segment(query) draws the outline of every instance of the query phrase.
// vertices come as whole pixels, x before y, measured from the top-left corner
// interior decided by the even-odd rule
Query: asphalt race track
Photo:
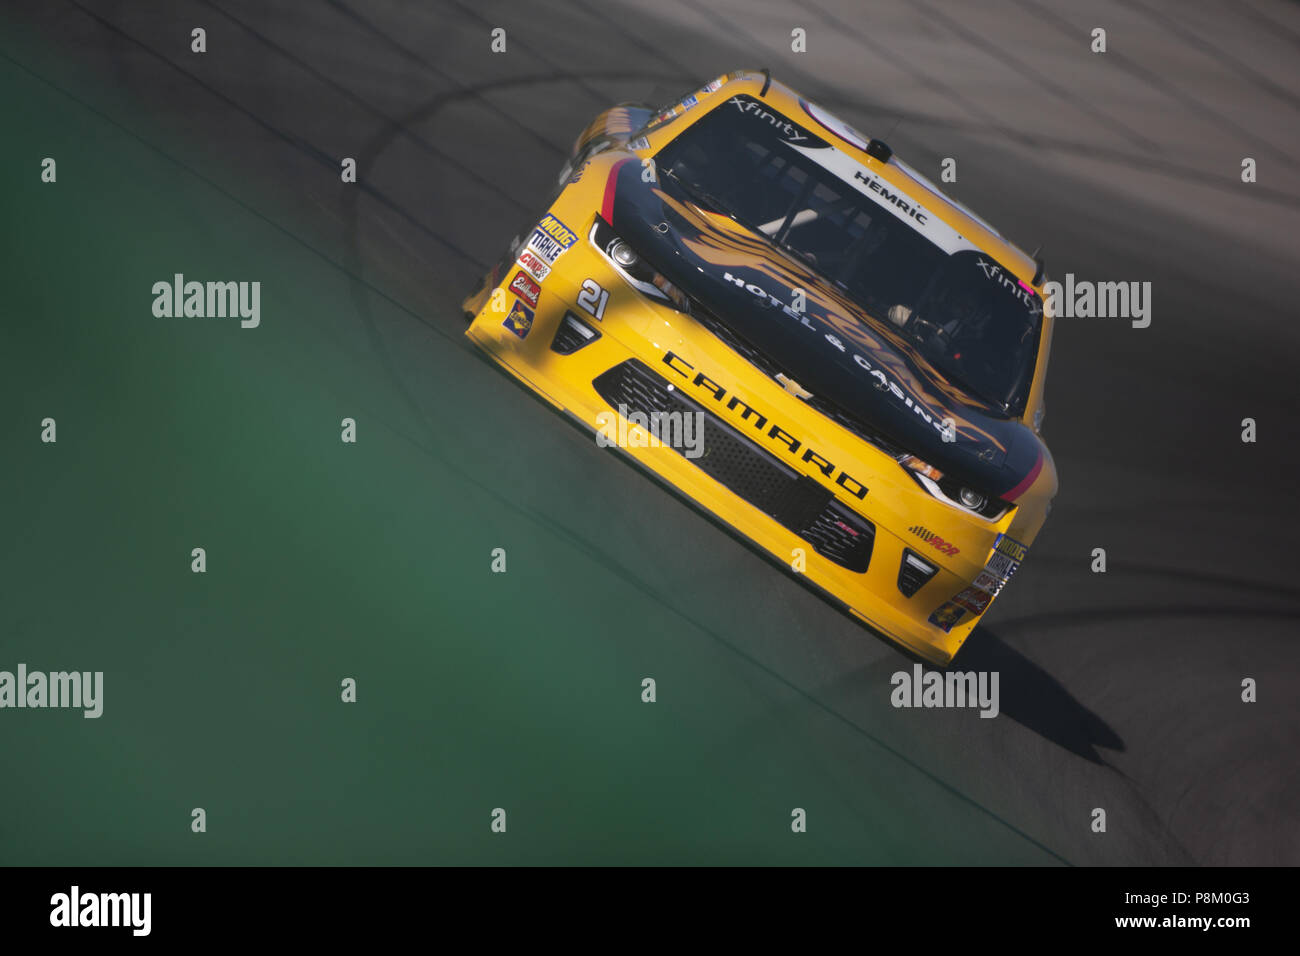
[[[722,0],[483,2],[179,0],[169,3],[22,0],[8,4],[0,68],[54,87],[145,141],[166,142],[170,159],[306,242],[337,276],[342,319],[319,333],[351,350],[372,400],[394,410],[386,426],[428,442],[454,431],[462,469],[533,517],[545,533],[598,557],[643,606],[664,608],[661,659],[670,667],[677,639],[709,655],[719,671],[753,672],[777,688],[712,746],[751,746],[769,734],[816,752],[822,725],[803,718],[810,708],[899,765],[896,800],[967,808],[933,824],[940,835],[976,814],[1027,848],[1000,859],[1078,864],[1300,864],[1300,521],[1297,516],[1300,223],[1300,6],[1278,0],[970,0]],[[899,712],[889,706],[890,675],[912,663],[566,423],[479,358],[464,340],[460,301],[512,236],[536,218],[576,135],[601,108],[628,100],[663,104],[727,70],[759,66],[891,147],[936,182],[943,157],[957,158],[958,182],[944,187],[1029,251],[1041,244],[1049,276],[1151,282],[1151,325],[1135,329],[1127,319],[1061,318],[1056,328],[1044,431],[1061,475],[1061,493],[1026,565],[957,658],[957,667],[1001,673],[1001,716],[981,721],[968,712]],[[605,640],[620,644],[620,606],[602,603]],[[931,861],[972,862],[940,836]],[[559,597],[528,613],[557,621],[570,611]],[[339,183],[339,157],[358,159],[359,184]],[[207,29],[207,54],[189,52],[192,27]],[[1107,53],[1090,52],[1093,27],[1107,29]],[[489,52],[493,28],[507,30],[507,53]],[[791,52],[791,29],[806,29],[808,53]],[[1258,703],[1241,702],[1242,679],[1258,681]],[[1106,808],[1108,832],[1092,833],[1090,813]],[[1106,549],[1107,572],[1092,573],[1093,548]],[[1257,182],[1242,182],[1243,158],[1257,161]],[[1256,443],[1241,441],[1245,417],[1258,423]],[[828,774],[851,757],[826,751]]]

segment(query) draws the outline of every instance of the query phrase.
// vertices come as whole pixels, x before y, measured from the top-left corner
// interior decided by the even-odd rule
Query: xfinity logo
[[[779,116],[768,111],[758,102],[752,99],[733,96],[728,102],[733,105],[741,112],[747,115],[755,117],[766,122],[783,135],[792,143],[802,142],[811,138],[803,133],[799,127]]]
[[[986,260],[981,257],[976,264],[988,279],[1010,292],[1035,316],[1042,311],[1036,294],[1020,280],[1015,277],[1004,272],[999,264]]]
[[[78,886],[73,885],[68,893],[56,893],[51,898],[50,924],[54,927],[130,927],[134,936],[148,936],[151,930],[151,893],[81,893]]]

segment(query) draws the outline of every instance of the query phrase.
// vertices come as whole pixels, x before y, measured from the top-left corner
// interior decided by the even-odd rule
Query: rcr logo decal
[[[960,553],[960,549],[951,543],[946,541],[938,535],[919,525],[909,528],[909,532],[915,535],[935,548],[942,553],[950,556],[954,556]]]

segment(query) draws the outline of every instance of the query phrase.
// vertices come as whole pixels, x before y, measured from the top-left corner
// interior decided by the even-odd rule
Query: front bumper
[[[952,603],[983,571],[997,537],[1011,525],[1014,508],[992,523],[939,502],[917,486],[890,455],[818,412],[738,354],[691,317],[655,303],[627,285],[593,251],[578,245],[566,252],[540,285],[536,307],[521,301],[510,291],[518,266],[500,270],[498,287],[486,287],[465,303],[473,318],[467,336],[525,386],[597,433],[607,430],[612,412],[701,412],[704,424],[703,455],[691,459],[679,449],[645,440],[628,442],[621,450],[649,472],[807,581],[856,618],[931,663],[947,665],[983,615],[968,609],[955,614]],[[551,348],[567,312],[600,334],[568,355]],[[592,303],[591,283],[609,296],[601,305],[601,320],[578,305],[580,297]],[[917,584],[916,564],[929,565],[935,572]]]

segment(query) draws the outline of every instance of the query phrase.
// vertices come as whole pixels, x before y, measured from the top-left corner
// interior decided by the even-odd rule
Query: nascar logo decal
[[[547,214],[533,232],[528,248],[534,252],[548,265],[552,265],[577,239],[577,235],[552,214]]]
[[[909,528],[909,532],[917,536],[931,545],[944,554],[955,557],[961,550],[938,535],[919,525]]]
[[[525,301],[534,309],[538,307],[538,299],[541,289],[540,285],[521,270],[516,273],[509,286],[510,291]]]
[[[519,299],[515,299],[511,309],[502,325],[521,339],[526,338],[532,327],[534,316],[533,311],[524,305]]]

